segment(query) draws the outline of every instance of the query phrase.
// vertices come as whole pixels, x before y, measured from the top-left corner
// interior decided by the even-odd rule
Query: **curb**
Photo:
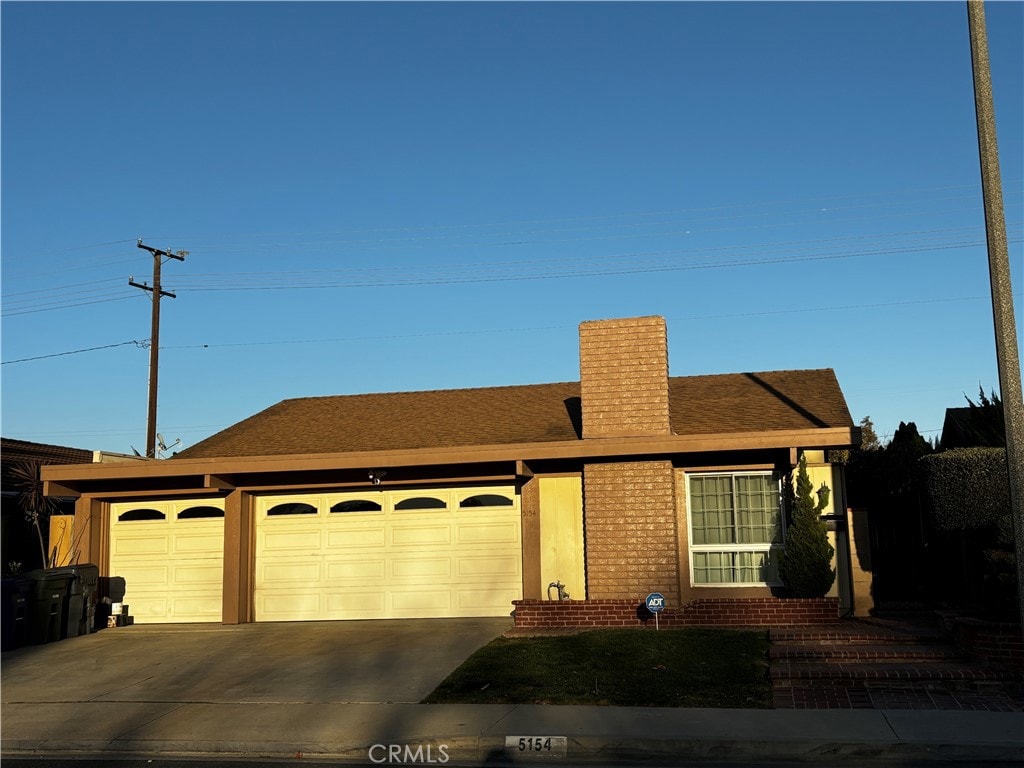
[[[792,741],[749,741],[568,737],[566,757],[522,757],[506,754],[504,739],[493,736],[463,736],[435,737],[415,742],[424,749],[420,760],[405,764],[463,766],[614,763],[656,765],[675,765],[686,759],[725,760],[757,758],[772,761],[906,760],[944,762],[1024,762],[1024,746],[1019,743],[939,743]],[[0,753],[5,757],[73,756],[163,758],[235,758],[324,761],[363,765],[387,764],[387,760],[370,760],[370,744],[336,744],[272,741],[258,743],[224,741],[199,750],[193,740],[142,740],[120,739],[109,742],[83,739],[14,740],[4,740]]]

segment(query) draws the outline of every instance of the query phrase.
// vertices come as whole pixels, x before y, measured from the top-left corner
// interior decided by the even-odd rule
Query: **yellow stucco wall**
[[[844,490],[840,473],[842,468],[825,463],[825,451],[804,451],[804,456],[808,463],[807,470],[815,495],[823,484],[830,488],[829,501],[821,515],[833,515],[845,510]],[[840,598],[841,608],[849,608],[852,601],[849,580],[849,553],[845,532],[838,538],[835,530],[829,530],[828,539],[835,551],[832,564],[836,571],[836,578],[827,596]]]
[[[539,477],[540,509],[540,535],[541,589],[543,598],[548,598],[548,584],[558,581],[562,582],[572,599],[585,599],[586,591],[583,531],[582,477]],[[555,596],[556,592],[553,588],[550,595]]]

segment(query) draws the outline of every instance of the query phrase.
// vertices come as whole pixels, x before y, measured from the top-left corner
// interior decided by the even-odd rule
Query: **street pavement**
[[[435,620],[223,625],[136,625],[3,653],[0,695],[0,751],[3,757],[74,755],[78,756],[229,757],[324,760],[362,764],[436,764],[463,765],[602,763],[676,764],[689,759],[764,761],[799,758],[823,765],[885,758],[894,761],[1024,761],[1024,712],[881,710],[749,710],[520,705],[427,705],[418,703],[474,650],[511,627],[508,619],[441,619]]]

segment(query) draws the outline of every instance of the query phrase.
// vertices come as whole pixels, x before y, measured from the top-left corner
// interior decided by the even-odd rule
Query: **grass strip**
[[[441,683],[424,701],[430,703],[586,704],[593,705],[721,708],[770,708],[771,694],[767,659],[768,641],[766,632],[690,628],[669,630],[607,629],[554,637],[498,638],[477,651]]]

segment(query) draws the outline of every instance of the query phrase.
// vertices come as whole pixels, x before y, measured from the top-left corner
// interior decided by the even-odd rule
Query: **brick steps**
[[[844,620],[830,626],[777,628],[770,631],[770,672],[776,708],[848,708],[965,709],[996,711],[1024,711],[1024,671],[1010,666],[988,665],[970,658],[953,645],[951,638],[933,625],[921,621],[875,620]]]
[[[967,662],[909,660],[905,661],[887,660],[883,662],[874,661],[812,662],[784,662],[771,665],[770,675],[773,681],[827,681],[833,684],[849,686],[870,682],[901,683],[918,681],[963,683],[1024,680],[1024,673],[980,667]]]
[[[952,660],[962,658],[961,654],[954,648],[940,645],[922,645],[907,643],[897,646],[892,644],[858,643],[837,645],[828,643],[800,644],[790,643],[780,643],[770,646],[769,655],[770,660],[810,661],[817,660],[880,660],[889,659],[898,660],[931,661]]]

